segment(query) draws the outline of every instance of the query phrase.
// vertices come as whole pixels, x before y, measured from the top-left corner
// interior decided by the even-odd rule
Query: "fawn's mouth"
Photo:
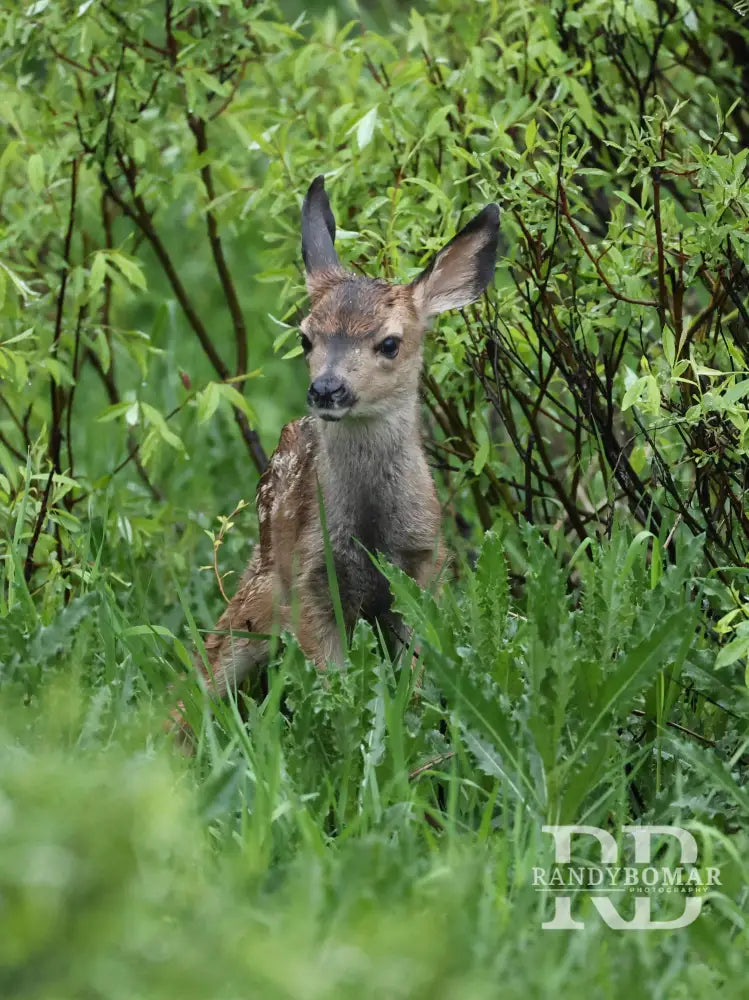
[[[327,422],[337,422],[345,418],[351,412],[352,406],[346,407],[327,408],[315,407],[311,408],[311,412],[316,416]]]
[[[308,393],[307,401],[309,413],[327,422],[337,422],[343,419],[352,412],[357,402],[357,398],[350,390],[338,398],[327,396],[315,398],[312,393]]]

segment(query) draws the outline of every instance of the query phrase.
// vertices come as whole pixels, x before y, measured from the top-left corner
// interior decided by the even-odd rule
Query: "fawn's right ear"
[[[341,267],[334,246],[336,224],[324,186],[324,175],[318,175],[312,182],[306,194],[302,209],[302,254],[306,271],[308,291],[312,294],[319,289],[321,273],[335,271]]]
[[[470,221],[441,251],[434,256],[425,270],[411,283],[415,307],[425,320],[447,310],[461,307],[478,299],[493,279],[496,260],[500,213],[497,205],[492,202]]]

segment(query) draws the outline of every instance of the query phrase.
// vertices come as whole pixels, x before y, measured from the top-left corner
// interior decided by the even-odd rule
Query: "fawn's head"
[[[302,251],[312,309],[301,325],[301,336],[310,371],[310,384],[307,399],[311,411],[326,420],[338,420],[346,416],[368,418],[386,415],[413,404],[417,396],[424,334],[430,318],[444,311],[470,304],[482,294],[494,275],[500,209],[490,203],[435,256],[423,272],[409,285],[393,285],[383,280],[354,275],[342,268],[334,248],[335,222],[321,175],[309,187],[302,209]]]

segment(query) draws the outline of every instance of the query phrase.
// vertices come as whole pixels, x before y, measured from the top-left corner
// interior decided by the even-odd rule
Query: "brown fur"
[[[319,509],[319,493],[322,498],[347,631],[363,616],[402,640],[403,627],[391,610],[389,588],[367,553],[380,553],[424,586],[433,579],[444,557],[440,535],[440,507],[421,442],[418,392],[423,340],[428,318],[439,310],[472,301],[482,292],[493,272],[498,213],[487,208],[456,237],[413,285],[401,286],[349,274],[339,266],[333,247],[334,223],[320,177],[309,190],[303,210],[303,248],[312,310],[300,326],[311,345],[307,358],[312,382],[322,375],[345,383],[355,402],[335,421],[329,411],[302,418],[286,426],[257,489],[259,541],[241,584],[206,643],[209,687],[221,697],[260,668],[268,656],[268,641],[233,635],[234,631],[269,633],[279,628],[292,628],[305,654],[322,669],[328,662],[341,663],[344,656],[330,595]],[[388,336],[399,340],[397,357],[385,357],[380,346]]]

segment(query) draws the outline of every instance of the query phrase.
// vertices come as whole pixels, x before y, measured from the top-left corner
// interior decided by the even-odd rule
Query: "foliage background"
[[[491,2],[316,8],[248,2],[56,3],[7,3],[0,17],[0,524],[1,875],[5,996],[241,996],[433,995],[509,996],[563,989],[620,997],[638,974],[654,997],[740,991],[746,940],[747,483],[749,22],[730,2]],[[240,572],[258,528],[247,502],[283,422],[301,414],[306,380],[294,326],[305,305],[297,235],[301,194],[322,169],[339,223],[339,251],[351,267],[406,281],[487,200],[502,204],[502,246],[495,286],[485,303],[442,321],[429,340],[423,417],[456,565],[439,607],[397,577],[392,584],[426,651],[423,691],[379,655],[368,628],[356,631],[349,670],[324,689],[291,642],[270,673],[268,698],[250,709],[249,731],[231,704],[212,718],[190,677],[190,649],[222,606],[215,575]],[[541,824],[586,820],[618,830],[626,821],[686,823],[725,875],[694,927],[673,934],[613,935],[589,917],[584,935],[540,932],[550,902],[532,891],[530,869],[549,858]],[[175,760],[161,720],[180,683],[204,724],[196,763]]]

